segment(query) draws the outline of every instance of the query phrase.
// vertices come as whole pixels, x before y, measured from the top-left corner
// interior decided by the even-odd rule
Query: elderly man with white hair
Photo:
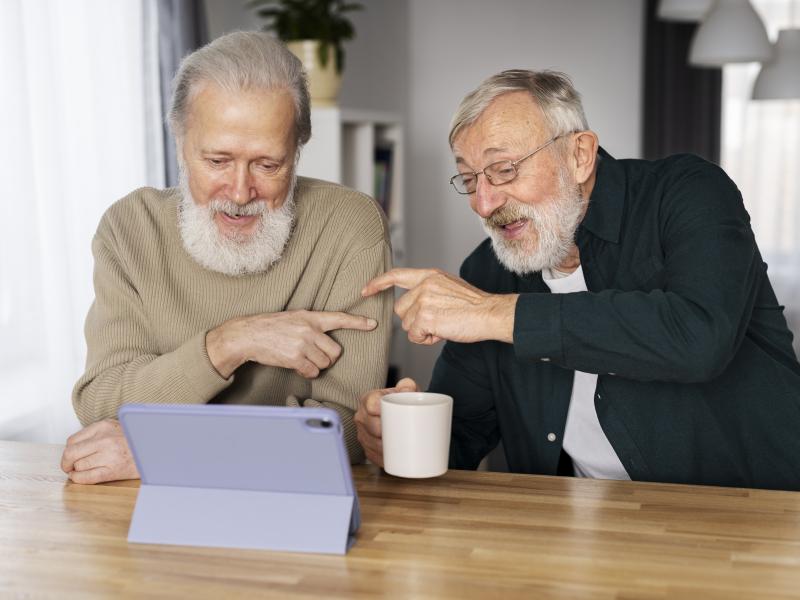
[[[181,170],[180,188],[163,190],[140,188],[113,205],[102,218],[92,245],[95,262],[95,300],[86,319],[87,368],[73,390],[73,403],[84,429],[69,438],[61,464],[73,482],[88,483],[139,477],[115,414],[126,403],[235,403],[330,407],[340,413],[351,461],[363,460],[352,419],[360,393],[385,382],[391,317],[391,297],[363,298],[358,292],[372,278],[392,267],[387,228],[379,208],[369,197],[334,184],[296,176],[299,153],[311,134],[309,96],[300,61],[264,32],[238,32],[221,37],[185,58],[176,76],[170,122],[176,140]]]
[[[429,390],[454,396],[450,466],[473,469],[501,440],[511,472],[800,490],[800,367],[792,347],[792,337],[768,279],[739,191],[720,168],[693,155],[678,155],[654,161],[616,159],[599,147],[597,135],[589,129],[578,93],[564,73],[511,70],[490,77],[464,99],[454,117],[449,139],[458,172],[450,181],[480,219],[489,237],[463,262],[460,278],[437,270],[396,269],[372,281],[364,290],[366,297],[395,285],[408,289],[395,306],[411,341],[422,345],[447,340],[435,368]],[[386,389],[365,394],[355,418],[368,458],[382,464],[380,400]],[[415,381],[401,380],[399,389],[416,389]]]

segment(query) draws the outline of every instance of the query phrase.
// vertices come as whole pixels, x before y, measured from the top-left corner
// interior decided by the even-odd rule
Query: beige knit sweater
[[[391,291],[365,300],[359,294],[366,281],[390,268],[391,254],[386,223],[377,205],[369,197],[338,185],[300,177],[296,196],[296,225],[282,258],[264,274],[233,277],[207,270],[197,264],[183,248],[177,224],[178,191],[141,188],[111,206],[101,220],[92,245],[95,262],[94,284],[96,297],[87,317],[85,329],[88,351],[86,371],[73,389],[73,405],[82,424],[113,417],[124,403],[208,403],[292,405],[327,406],[336,410],[342,419],[347,448],[353,463],[364,459],[351,419],[361,393],[385,385],[393,297]],[[232,317],[297,309],[344,311],[377,319],[379,326],[373,331],[340,330],[329,333],[343,348],[341,359],[315,379],[307,380],[288,369],[245,363],[227,381],[218,374],[206,355],[205,333]]]

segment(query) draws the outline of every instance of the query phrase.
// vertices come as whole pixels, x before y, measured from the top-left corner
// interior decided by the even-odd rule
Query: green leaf
[[[328,62],[329,56],[329,45],[325,43],[320,43],[318,47],[318,56],[322,67],[326,67]]]
[[[321,41],[319,56],[323,66],[327,64],[329,51],[328,44],[334,49],[337,71],[341,72],[344,64],[344,52],[341,42],[354,38],[355,30],[349,19],[343,16],[345,13],[365,9],[361,2],[349,2],[345,0],[246,0],[246,6],[253,8],[258,15],[267,21],[264,25],[265,30],[274,31],[279,38],[286,41],[305,39],[315,39]]]

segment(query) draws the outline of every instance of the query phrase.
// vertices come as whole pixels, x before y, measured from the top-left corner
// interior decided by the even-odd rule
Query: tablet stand
[[[326,408],[301,408],[211,405],[125,405],[118,414],[142,479],[127,539],[132,542],[344,554],[353,543],[359,523],[359,507],[337,412]]]
[[[282,493],[259,491],[177,487],[160,485],[141,485],[128,536],[129,542],[266,549],[271,550],[344,554],[355,539],[349,532],[354,510],[354,497],[317,494]]]

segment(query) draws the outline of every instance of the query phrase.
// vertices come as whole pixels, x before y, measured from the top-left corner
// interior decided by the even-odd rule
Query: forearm
[[[389,343],[391,334],[391,301],[388,301],[389,309],[383,307],[384,302],[376,302],[374,307],[369,305],[361,308],[357,313],[374,318],[379,322],[378,328],[370,332],[349,331],[341,330],[332,334],[343,349],[342,356],[336,364],[322,373],[318,378],[312,381],[311,403],[305,405],[313,407],[315,402],[337,411],[341,417],[345,442],[352,463],[363,462],[364,457],[363,450],[357,441],[356,430],[353,418],[359,397],[368,390],[385,387],[388,362]]]
[[[477,320],[476,326],[482,328],[481,340],[494,340],[507,343],[513,343],[516,306],[520,294],[491,294],[487,298]]]
[[[210,362],[218,374],[225,379],[230,378],[237,368],[247,361],[248,353],[246,343],[247,339],[245,319],[232,319],[207,332],[205,338],[206,352]]]
[[[390,247],[382,243],[362,252],[343,270],[325,304],[325,310],[342,311],[375,319],[379,325],[372,331],[336,330],[330,334],[342,348],[342,354],[338,361],[312,382],[312,399],[339,412],[343,425],[343,433],[351,462],[362,462],[364,457],[363,450],[357,440],[353,416],[358,406],[358,399],[365,391],[385,387],[392,325],[393,294],[390,290],[369,298],[362,298],[359,292],[369,279],[391,268]]]
[[[708,381],[719,373],[733,356],[744,331],[739,324],[717,309],[700,306],[674,293],[657,290],[649,292],[625,292],[609,290],[603,292],[556,295],[548,294],[525,294],[520,300],[517,310],[514,345],[517,356],[523,359],[549,361],[569,369],[601,374],[611,373],[632,379],[686,382]]]
[[[172,351],[159,356],[142,350],[126,349],[95,358],[90,351],[89,367],[74,388],[72,398],[74,407],[80,421],[84,425],[107,418],[115,418],[120,407],[127,403],[161,403],[194,404],[205,403],[229,385],[231,381],[220,376],[211,363],[205,349],[206,332],[200,332]]]

